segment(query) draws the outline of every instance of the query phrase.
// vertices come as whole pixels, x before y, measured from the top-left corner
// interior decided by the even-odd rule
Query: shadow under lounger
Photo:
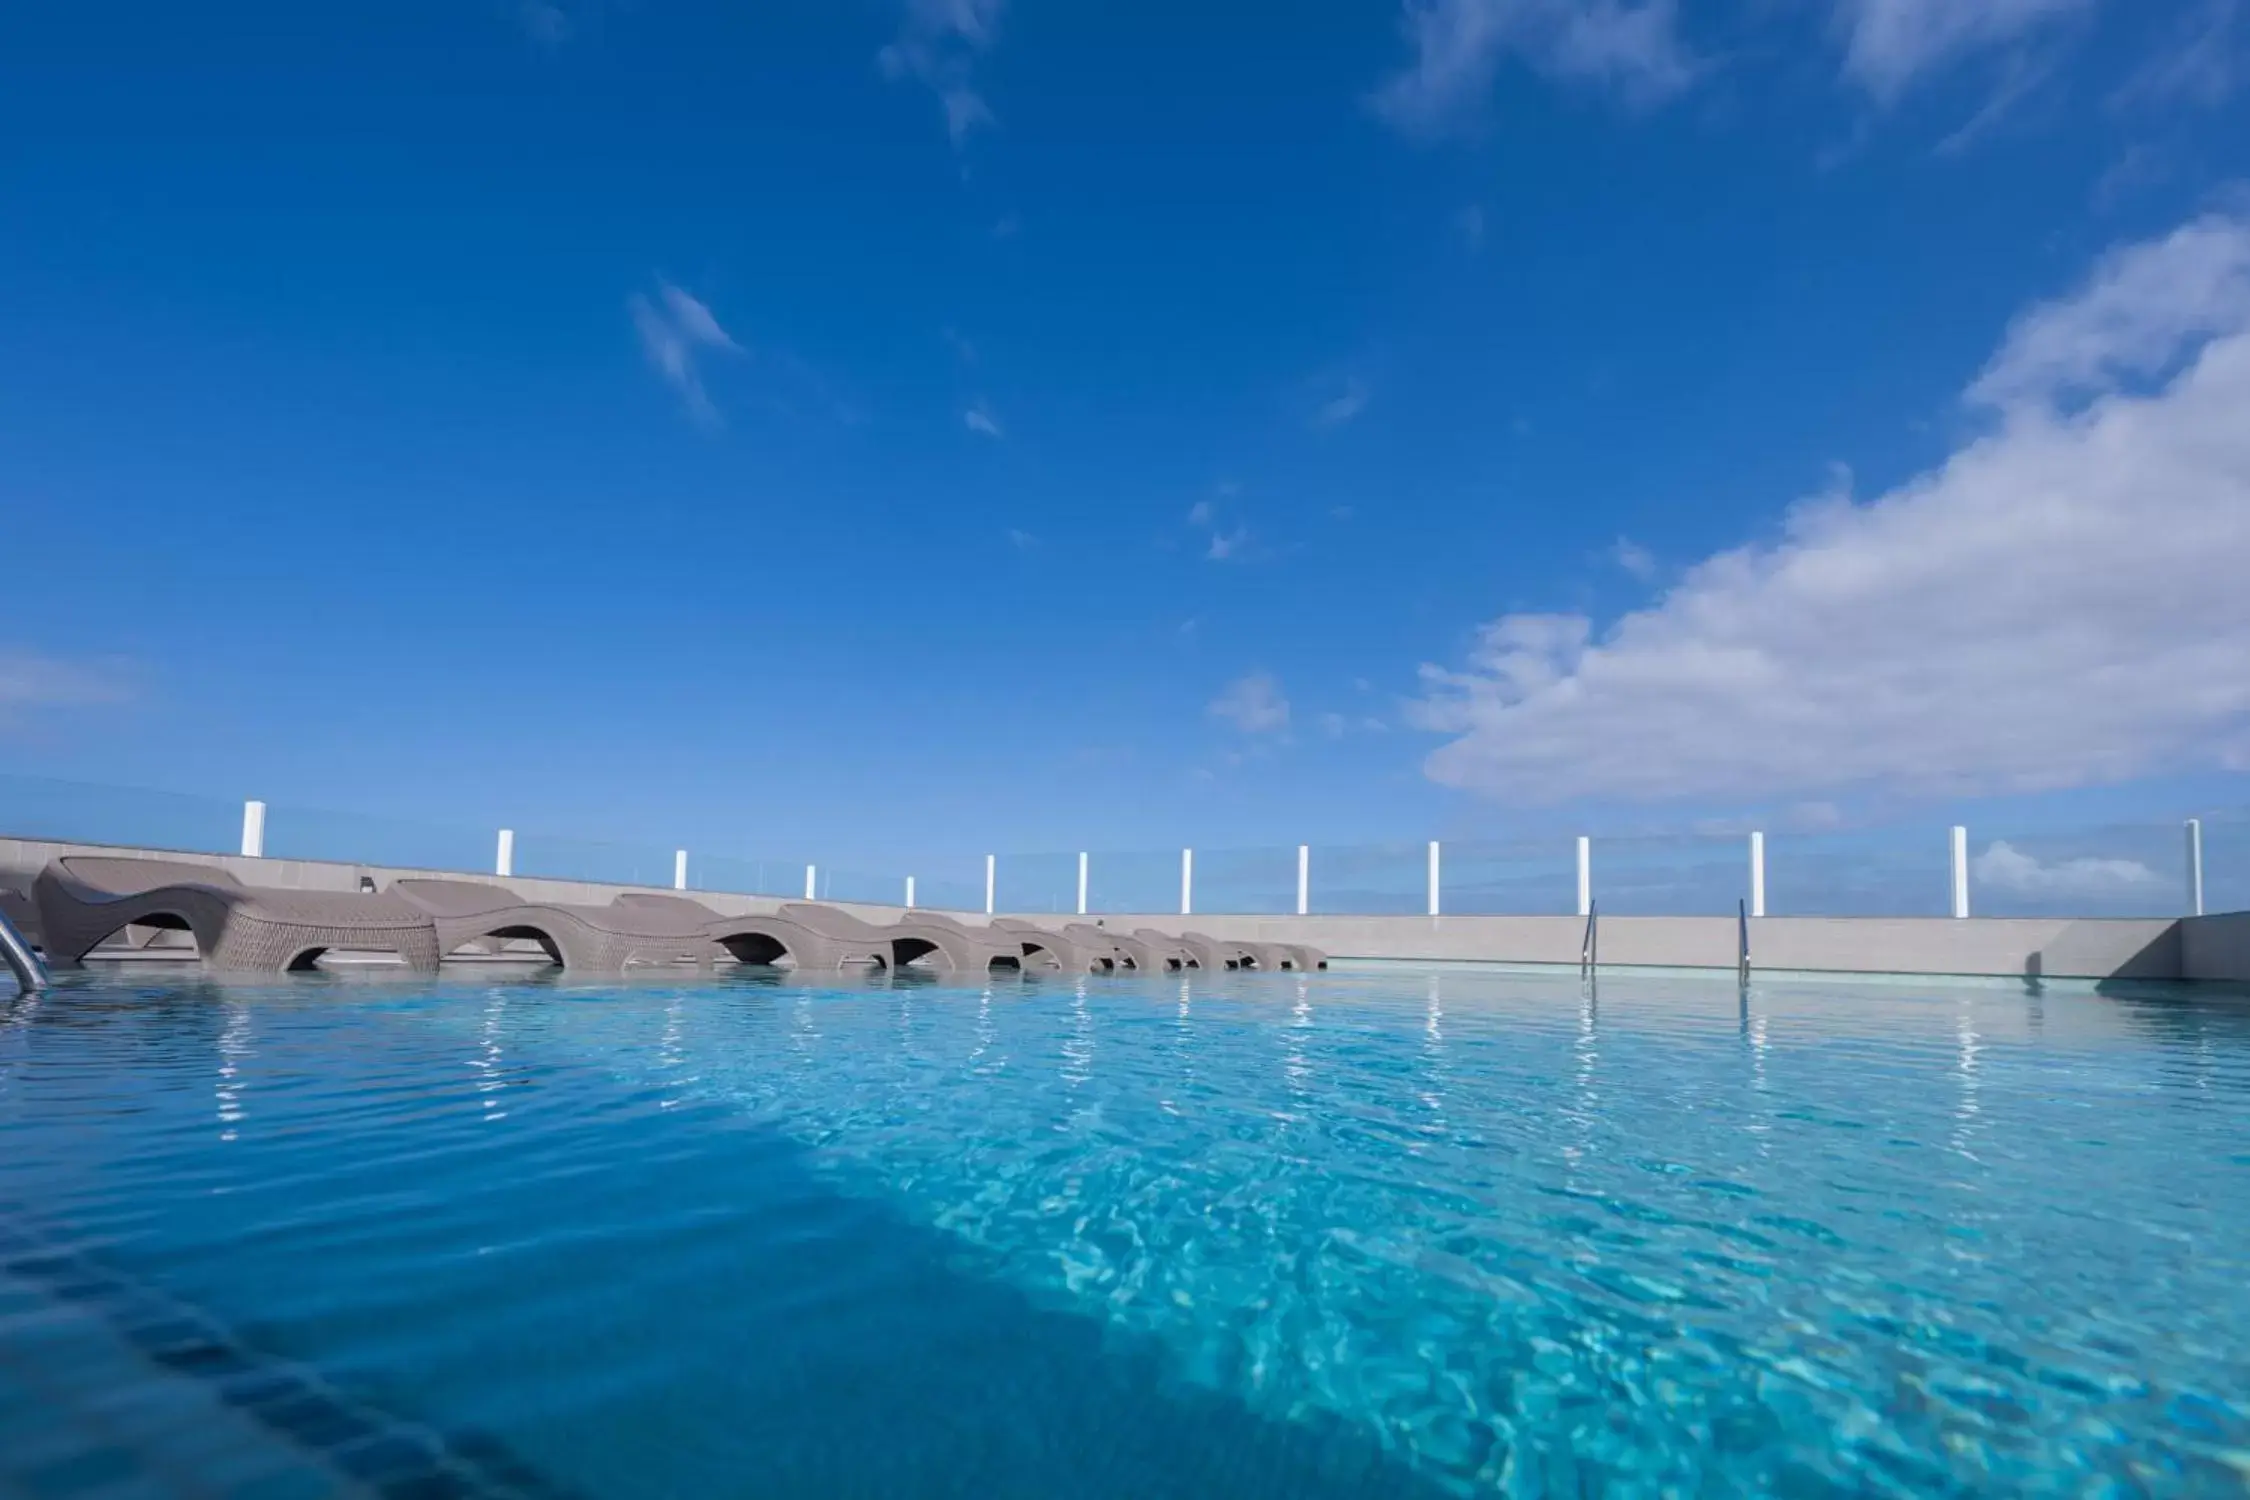
[[[274,973],[311,968],[322,953],[332,950],[393,952],[416,971],[435,972],[440,952],[430,917],[392,893],[327,893],[248,886],[217,866],[116,856],[67,856],[50,863],[33,886],[43,941],[52,962],[75,963],[127,927],[185,930],[193,935],[205,964],[221,970]]]
[[[508,888],[483,882],[415,878],[396,881],[391,890],[429,917],[441,956],[487,940],[534,942],[553,961],[570,970],[615,973],[639,965],[709,965],[715,952],[705,925],[715,914],[697,906],[695,915],[620,899],[608,905],[528,902]]]

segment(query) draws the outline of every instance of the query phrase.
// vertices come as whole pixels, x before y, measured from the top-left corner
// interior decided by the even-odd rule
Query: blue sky
[[[379,7],[91,2],[0,19],[0,480],[13,604],[0,631],[0,769],[419,818],[891,862],[973,850],[1329,842],[1554,828],[2152,817],[2241,802],[2250,753],[2250,377],[2250,5],[2231,0],[1374,0],[1294,7],[974,0],[417,0]]]

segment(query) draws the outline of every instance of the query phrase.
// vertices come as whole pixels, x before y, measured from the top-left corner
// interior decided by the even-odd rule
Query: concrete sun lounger
[[[961,976],[983,976],[995,966],[1019,971],[1029,967],[1060,967],[1028,960],[1022,942],[996,932],[970,927],[947,918],[917,912],[906,921],[885,925],[871,924],[838,909],[811,903],[783,904],[779,914],[822,936],[844,944],[882,944],[882,963],[894,971],[918,962]]]
[[[1089,924],[1068,924],[1059,929],[1046,928],[1023,918],[993,918],[989,930],[1021,943],[1027,960],[1073,974],[1112,972],[1127,966],[1111,935]]]
[[[484,882],[413,878],[396,881],[391,889],[433,924],[439,953],[447,956],[467,946],[528,939],[564,968],[611,973],[642,965],[710,965],[715,952],[705,924],[717,914],[696,906],[695,915],[622,898],[607,905],[528,902],[509,888]]]
[[[628,893],[617,898],[619,904],[650,910],[671,912],[681,920],[695,922],[706,940],[739,963],[756,966],[789,966],[802,973],[834,973],[850,967],[888,967],[891,953],[888,941],[876,935],[881,930],[869,928],[869,938],[818,931],[803,922],[773,913],[722,915],[689,898],[651,893]]]
[[[435,972],[440,954],[430,917],[392,893],[330,893],[251,887],[216,866],[115,856],[67,856],[51,862],[36,880],[33,894],[43,943],[52,962],[75,963],[127,928],[188,931],[207,965],[222,970],[277,973],[312,967],[329,950],[394,952],[414,971]]]
[[[1173,940],[1193,954],[1199,967],[1208,970],[1237,970],[1256,966],[1255,954],[1248,945],[1212,937],[1206,934],[1191,931],[1183,933]]]
[[[1131,940],[1151,956],[1151,963],[1145,966],[1151,972],[1166,970],[1201,968],[1205,966],[1201,954],[1178,936],[1143,927],[1131,934]]]

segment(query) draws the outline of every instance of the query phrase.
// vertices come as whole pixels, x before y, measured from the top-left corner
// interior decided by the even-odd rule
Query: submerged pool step
[[[341,1391],[311,1368],[252,1349],[212,1316],[61,1243],[20,1212],[0,1208],[0,1491],[23,1485],[34,1493],[139,1482],[179,1495],[230,1494],[246,1486],[297,1483],[314,1492],[402,1500],[561,1500],[571,1494],[516,1459],[501,1443],[477,1434],[444,1434],[402,1419]]]

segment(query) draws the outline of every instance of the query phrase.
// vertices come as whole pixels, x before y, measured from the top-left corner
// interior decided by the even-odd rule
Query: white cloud
[[[977,126],[993,124],[994,116],[971,82],[975,60],[993,45],[1004,0],[906,0],[904,21],[898,37],[878,55],[884,74],[894,79],[910,77],[928,86],[938,99],[952,144],[958,149]]]
[[[1006,533],[1007,538],[1013,547],[1019,550],[1030,550],[1038,546],[1038,537],[1020,528],[1009,528]]]
[[[2230,295],[2181,298],[2175,282],[2140,270],[2175,254],[2196,267],[2227,258],[2210,239],[2250,239],[2250,222],[2206,219],[2186,232],[2109,257],[2079,293],[2022,318],[1977,386],[1980,400],[2001,402],[1996,426],[1932,470],[1867,503],[1830,495],[1792,509],[1778,538],[1718,554],[1695,566],[1658,602],[1599,633],[1584,615],[1509,614],[1483,627],[1463,669],[1427,668],[1414,722],[1452,737],[1426,763],[1433,780],[1509,799],[1813,796],[1857,787],[1939,795],[2060,788],[2210,764],[2250,770],[2250,343],[2250,305]],[[2154,391],[2098,383],[2160,368],[2174,372]],[[2080,406],[2040,400],[2040,392],[2093,395]]]
[[[660,281],[656,300],[636,292],[629,300],[629,309],[645,355],[656,370],[678,391],[691,413],[701,420],[715,423],[717,416],[702,383],[698,362],[699,351],[709,349],[738,354],[741,347],[728,335],[705,304],[668,281]]]
[[[1229,684],[1221,694],[1208,705],[1207,712],[1212,716],[1227,721],[1242,733],[1252,735],[1276,733],[1287,729],[1290,722],[1290,707],[1277,680],[1268,673],[1251,673]]]
[[[2188,224],[2164,238],[2131,246],[2104,257],[2086,286],[2074,297],[2034,309],[2014,322],[2002,347],[1970,388],[1970,399],[1996,408],[2038,403],[2109,389],[2123,377],[2154,377],[2213,334],[2250,326],[2250,222],[2213,214]]]
[[[1462,209],[1457,216],[1456,227],[1465,248],[1473,255],[1483,247],[1487,234],[1487,220],[1483,209],[1475,204]]]
[[[1365,410],[1370,398],[1370,391],[1364,382],[1354,376],[1344,380],[1342,389],[1334,396],[1320,405],[1314,416],[1314,425],[1321,427],[1332,427],[1344,425],[1354,420]]]
[[[985,402],[979,400],[963,412],[963,423],[971,431],[993,439],[1003,439],[1005,433]]]
[[[1971,862],[1971,874],[1979,885],[2022,894],[2090,896],[2148,890],[2163,886],[2163,880],[2144,863],[2122,859],[2084,857],[2046,863],[2004,841],[1996,841]]]
[[[1610,552],[1611,560],[1621,569],[1634,578],[1644,582],[1652,580],[1659,570],[1658,560],[1650,550],[1626,537],[1619,537]]]
[[[2097,0],[1837,0],[1836,21],[1846,40],[1845,73],[1879,100],[1893,101],[1918,77],[1985,50],[2014,50],[2050,27],[2090,12]]]
[[[1212,504],[1208,501],[1198,501],[1190,510],[1187,516],[1187,523],[1191,526],[1208,528],[1215,523],[1215,514]]]
[[[1676,0],[1405,0],[1405,28],[1416,54],[1413,64],[1383,83],[1372,99],[1377,111],[1397,128],[1418,136],[1441,135],[1477,118],[1505,57],[1515,56],[1542,73],[1565,80],[1609,87],[1633,104],[1652,104],[1681,92],[1693,81],[1697,69],[1678,34]]]
[[[1323,734],[1330,739],[1341,739],[1349,732],[1350,722],[1345,715],[1333,712],[1324,712],[1319,717],[1318,723]]]

